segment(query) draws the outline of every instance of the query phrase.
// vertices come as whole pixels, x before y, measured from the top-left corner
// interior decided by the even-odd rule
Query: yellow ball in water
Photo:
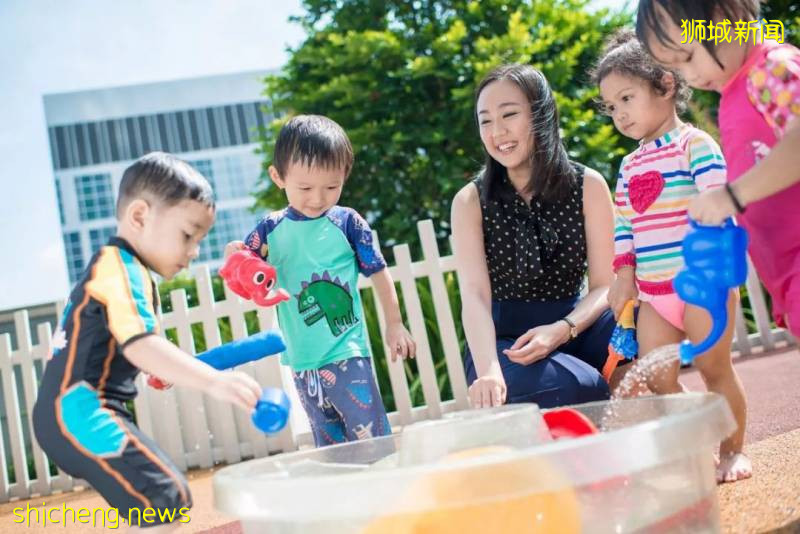
[[[399,509],[419,509],[419,512],[388,513],[369,524],[362,534],[465,534],[490,532],[524,534],[568,534],[581,532],[579,503],[572,484],[548,463],[540,458],[510,459],[506,462],[475,465],[453,470],[447,470],[426,476],[410,486],[398,502]],[[464,450],[446,456],[439,462],[446,464],[480,456],[513,451],[510,447],[491,446]]]

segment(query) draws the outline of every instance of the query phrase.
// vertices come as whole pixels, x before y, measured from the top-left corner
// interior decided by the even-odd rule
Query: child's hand
[[[247,247],[243,241],[231,241],[225,246],[224,253],[224,258],[222,259],[227,259],[230,255],[240,250],[245,250]]]
[[[414,358],[416,353],[416,344],[408,331],[402,323],[398,321],[387,325],[386,334],[387,344],[391,352],[391,362],[396,361],[398,355],[405,359],[410,358]]]
[[[257,382],[250,376],[242,372],[234,371],[219,371],[214,379],[211,383],[206,392],[216,399],[235,404],[244,410],[249,413],[253,411],[261,394],[261,388]]]
[[[607,298],[615,319],[618,319],[628,301],[638,299],[638,289],[635,282],[634,269],[631,267],[623,267],[618,270],[616,278],[609,290]]]
[[[473,408],[486,408],[494,406],[499,406],[505,403],[507,390],[504,378],[501,371],[491,371],[487,374],[476,379],[468,388],[468,392],[470,403]]]
[[[709,225],[718,225],[722,224],[724,220],[736,214],[736,209],[728,193],[722,188],[713,188],[705,191],[699,194],[690,201],[688,209],[688,216],[702,224]]]
[[[511,347],[502,352],[512,361],[521,365],[528,365],[544,358],[569,339],[570,335],[570,326],[564,321],[557,322],[536,327],[529,330],[517,339]]]

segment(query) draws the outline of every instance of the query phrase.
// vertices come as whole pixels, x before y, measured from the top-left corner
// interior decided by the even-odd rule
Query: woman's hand
[[[499,406],[505,403],[507,390],[504,378],[498,365],[483,376],[477,378],[468,388],[468,394],[471,406],[474,408],[486,408],[495,406]]]
[[[510,348],[503,351],[510,360],[521,365],[528,365],[544,358],[558,347],[570,339],[570,325],[565,321],[558,320],[557,322],[532,328],[518,338]]]
[[[632,267],[625,266],[619,269],[616,278],[608,292],[608,301],[615,318],[618,319],[628,301],[638,299],[638,289],[636,285],[634,271]]]

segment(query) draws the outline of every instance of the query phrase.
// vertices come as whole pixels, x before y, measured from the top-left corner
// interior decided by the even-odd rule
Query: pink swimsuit
[[[767,155],[794,122],[794,127],[800,114],[800,50],[790,45],[779,45],[768,42],[754,47],[743,65],[722,90],[719,114],[721,142],[728,167],[727,179],[733,182]],[[763,200],[748,205],[745,213],[738,216],[737,220],[750,234],[749,252],[762,281],[772,297],[773,315],[778,325],[786,326],[785,317],[789,318],[793,334],[800,335],[800,182]],[[800,169],[787,169],[787,172],[800,173]]]

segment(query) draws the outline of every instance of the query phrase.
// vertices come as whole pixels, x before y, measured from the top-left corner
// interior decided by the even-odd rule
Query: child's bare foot
[[[716,475],[718,483],[734,482],[752,477],[752,465],[750,460],[743,452],[733,453],[721,454],[717,464]]]

